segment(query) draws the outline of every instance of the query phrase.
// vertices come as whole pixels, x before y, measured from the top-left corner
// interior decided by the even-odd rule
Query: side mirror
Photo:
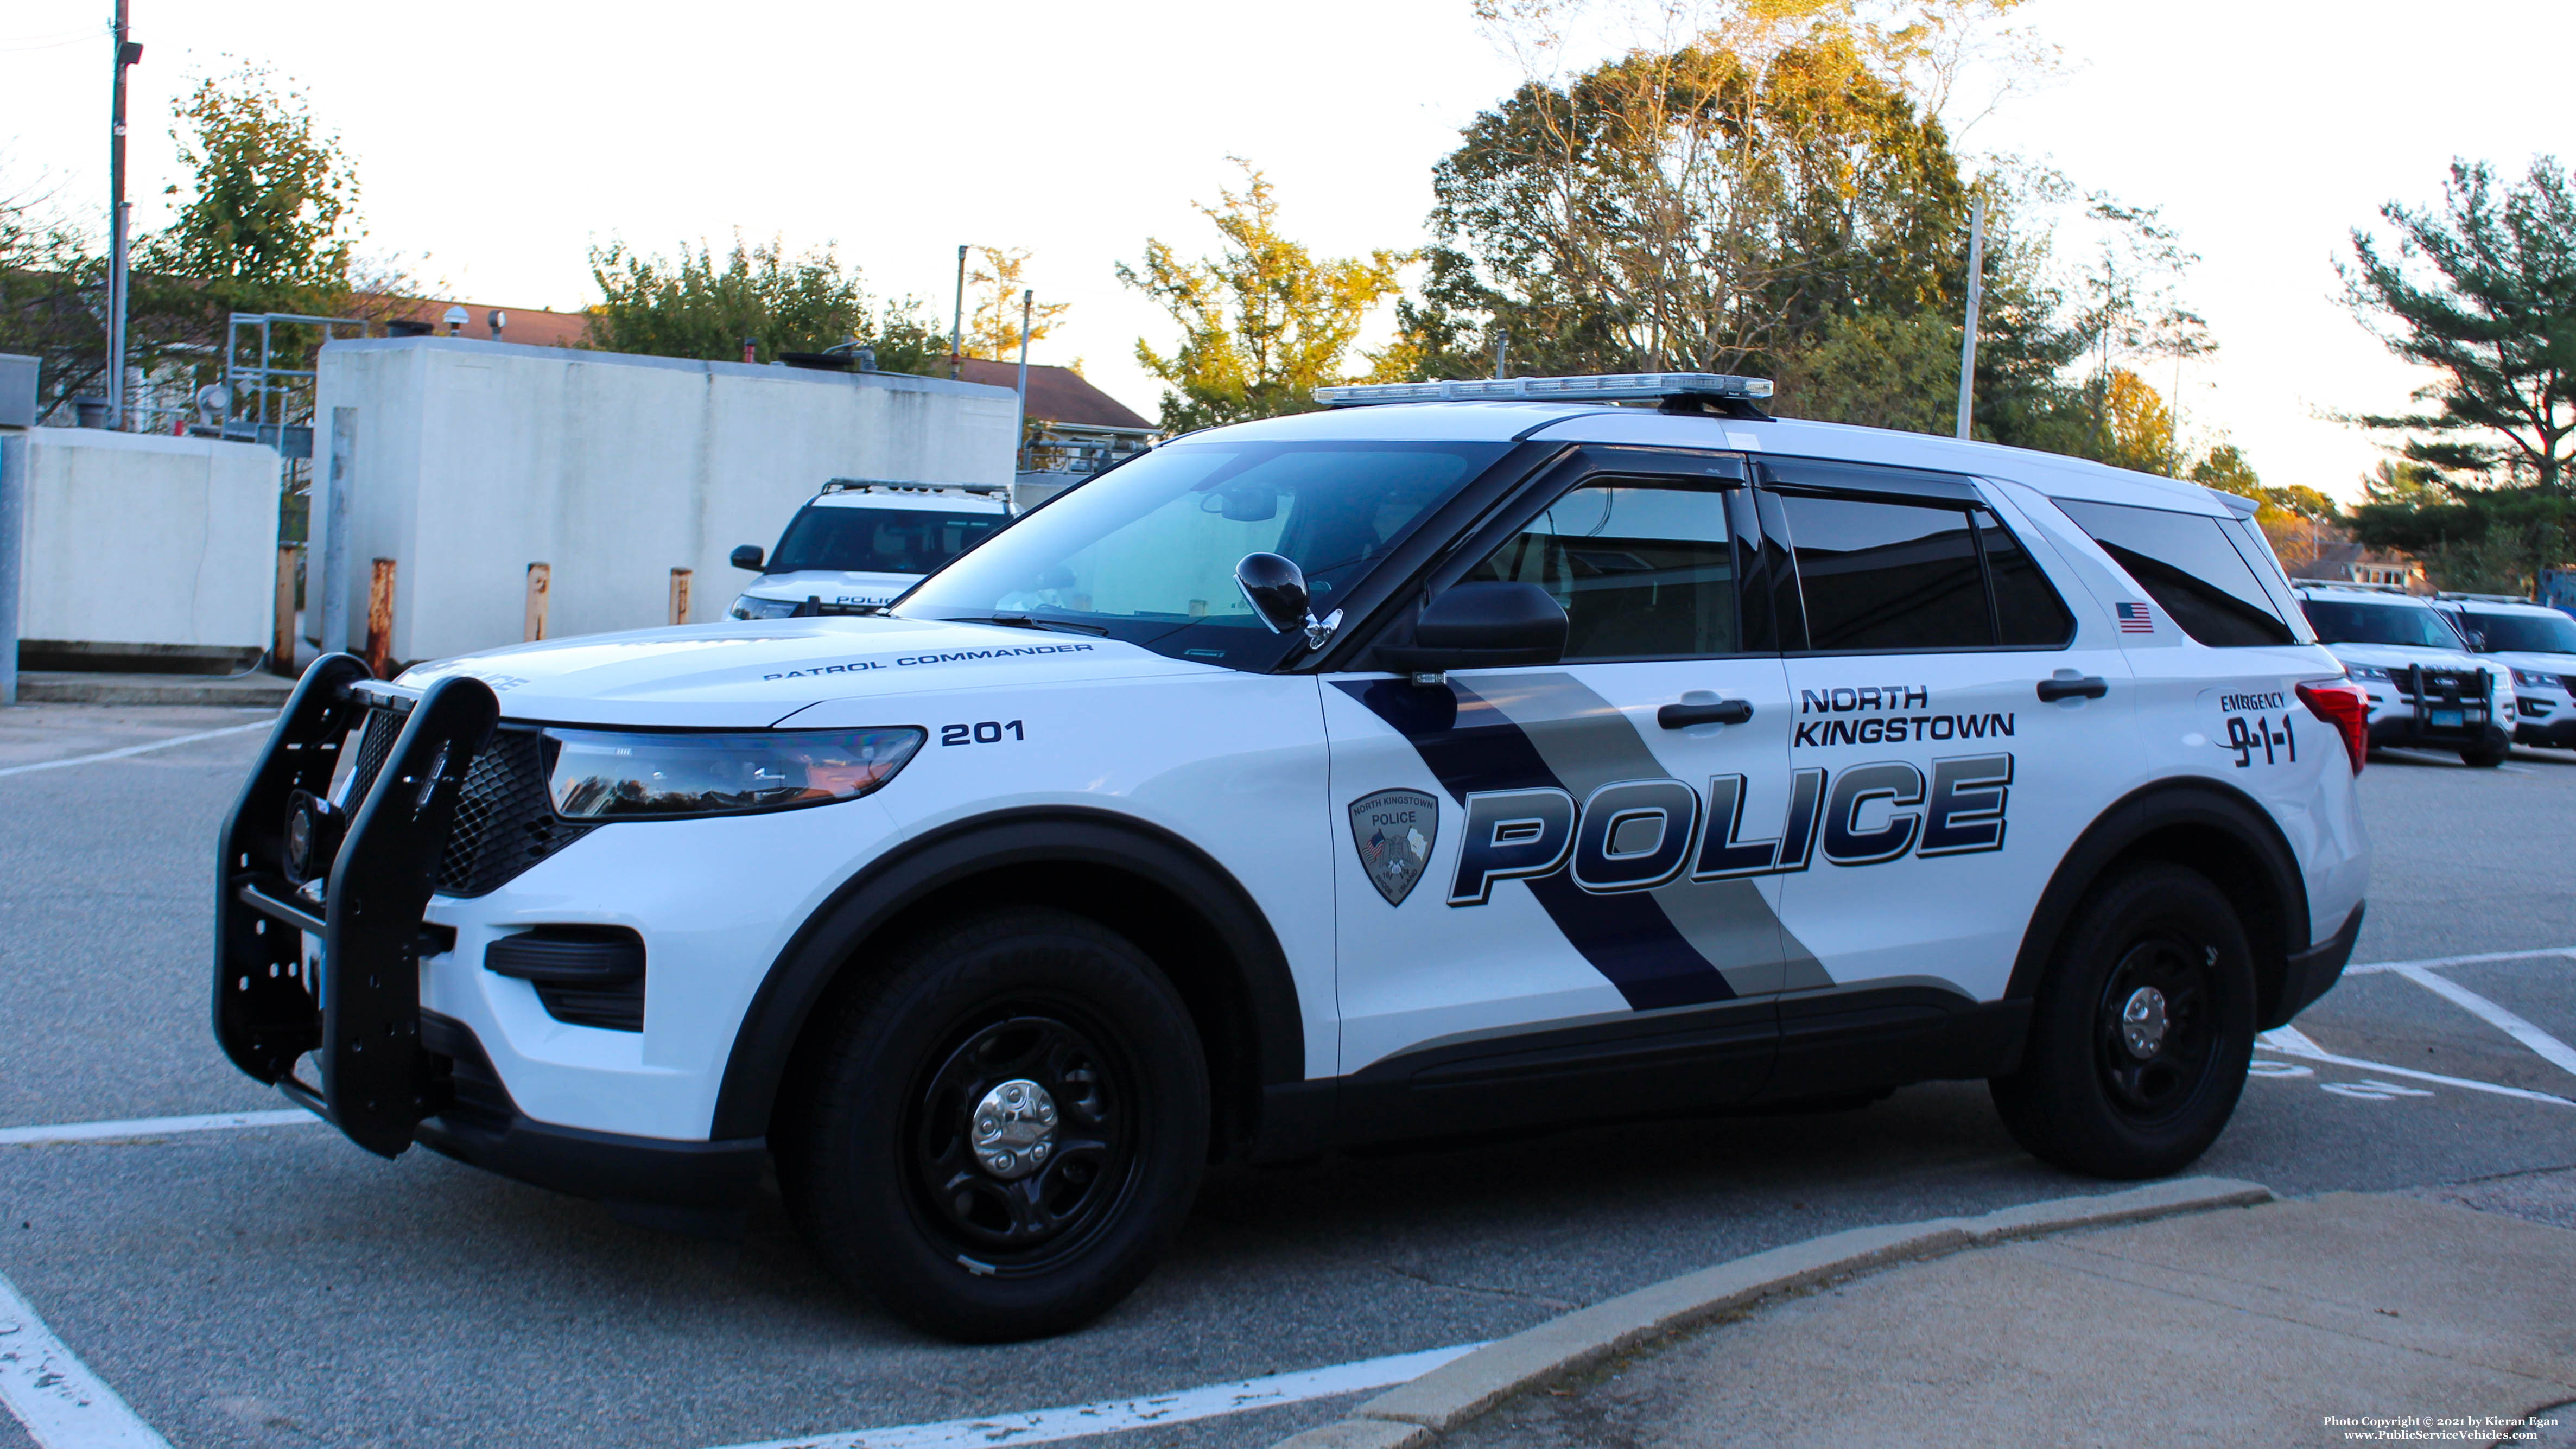
[[[1459,668],[1555,663],[1563,656],[1569,623],[1565,611],[1545,589],[1529,583],[1472,582],[1454,585],[1431,601],[1416,623],[1414,646],[1380,646],[1374,651],[1384,667],[1415,674],[1436,674]]]
[[[2466,639],[2472,652],[2489,652],[2489,643],[2487,634],[2483,631],[2471,629],[2467,632]]]
[[[1301,632],[1310,648],[1320,648],[1340,622],[1340,611],[1319,622],[1311,612],[1311,596],[1300,567],[1292,560],[1274,553],[1254,552],[1243,557],[1236,567],[1237,586],[1272,633]]]
[[[729,561],[734,568],[758,573],[764,569],[764,551],[760,546],[745,544],[732,549]]]

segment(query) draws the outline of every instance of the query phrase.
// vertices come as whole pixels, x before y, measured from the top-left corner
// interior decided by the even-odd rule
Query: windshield
[[[2307,599],[2301,605],[2322,644],[2356,643],[2459,651],[2466,645],[2433,609],[2421,605],[2360,603]]]
[[[1133,642],[1166,654],[1248,669],[1271,668],[1287,647],[1256,615],[1234,581],[1236,564],[1250,552],[1282,553],[1304,570],[1317,615],[1329,615],[1351,588],[1418,520],[1508,450],[1509,443],[1465,444],[1210,442],[1161,447],[1065,495],[917,587],[895,612],[920,619],[1024,618]]]
[[[807,504],[788,525],[765,572],[833,571],[923,574],[933,571],[994,534],[1008,520],[1004,514],[842,506],[817,502]]]
[[[2468,627],[2485,634],[2485,649],[2490,652],[2511,652],[2576,654],[2576,620],[2562,614],[2510,614],[2463,612]]]

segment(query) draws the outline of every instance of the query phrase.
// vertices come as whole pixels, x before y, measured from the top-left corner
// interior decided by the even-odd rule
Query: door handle
[[[1669,703],[1660,707],[1656,720],[1663,729],[1678,729],[1707,724],[1739,724],[1747,722],[1753,716],[1754,708],[1749,700],[1731,699],[1710,703]]]
[[[2106,681],[2098,676],[2069,676],[2037,680],[2037,697],[2042,702],[2053,702],[2073,697],[2096,699],[2104,697],[2109,690]]]

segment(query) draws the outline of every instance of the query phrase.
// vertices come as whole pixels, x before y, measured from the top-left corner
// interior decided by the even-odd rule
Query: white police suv
[[[2510,729],[2516,743],[2555,748],[2576,748],[2576,618],[2512,595],[2442,594],[2432,606],[2448,618],[2485,665],[2509,675],[2514,706]]]
[[[2297,589],[2301,609],[2316,635],[2344,665],[2369,698],[2368,732],[2371,745],[2453,750],[2471,767],[2492,768],[2509,757],[2515,704],[2508,670],[2480,663],[2450,619],[2427,603],[2392,587],[2302,583]]]
[[[2015,1137],[2048,1161],[2111,1178],[2171,1173],[2198,1157],[2231,1117],[2257,1031],[2287,1021],[2337,980],[2360,925],[2369,847],[2356,807],[2365,701],[2308,628],[2259,533],[2204,489],[1998,446],[1766,418],[1767,383],[1695,374],[1334,388],[1330,410],[1205,431],[1153,449],[1030,512],[875,615],[733,622],[535,643],[422,666],[387,684],[337,654],[308,671],[225,829],[214,1022],[231,1059],[389,1158],[415,1144],[677,1227],[721,1228],[774,1165],[794,1221],[845,1279],[935,1333],[992,1340],[1063,1331],[1116,1304],[1164,1251],[1210,1161],[1286,1162],[1339,1146],[1786,1103],[1859,1102],[1909,1081],[1984,1078]]]
[[[739,545],[730,554],[733,566],[761,575],[733,602],[728,616],[744,620],[874,612],[927,574],[983,541],[1008,523],[1008,509],[998,487],[889,483],[835,477],[791,519],[770,555],[756,545]]]

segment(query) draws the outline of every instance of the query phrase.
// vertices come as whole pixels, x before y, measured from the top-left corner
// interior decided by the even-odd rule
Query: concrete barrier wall
[[[281,460],[272,448],[246,443],[81,429],[35,428],[22,435],[28,482],[19,631],[28,641],[263,648],[271,641]]]
[[[396,559],[394,657],[419,661],[520,640],[527,564],[551,564],[550,638],[668,623],[669,570],[693,569],[692,621],[719,619],[749,577],[727,564],[732,547],[749,542],[769,549],[792,512],[834,475],[917,482],[1009,484],[1016,402],[1008,390],[898,374],[847,374],[645,357],[434,337],[333,342],[320,359],[312,580],[339,572],[349,592],[349,638],[325,646],[362,647],[371,560]],[[348,557],[332,560],[325,545],[335,410],[353,409],[353,456],[347,459]],[[320,585],[311,583],[307,618],[320,627]]]

